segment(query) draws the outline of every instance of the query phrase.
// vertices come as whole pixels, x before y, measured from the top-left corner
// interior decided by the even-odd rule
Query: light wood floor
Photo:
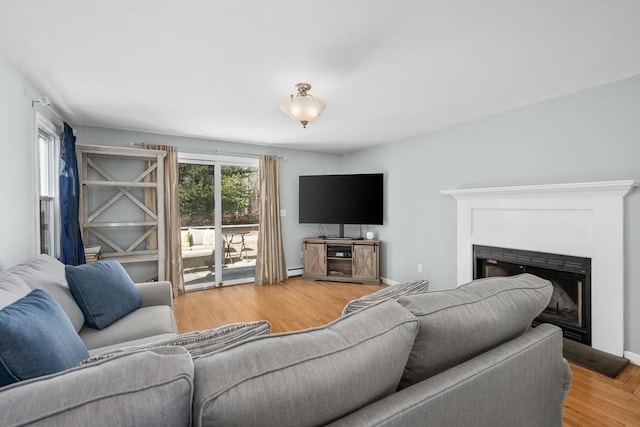
[[[261,320],[266,319],[272,324],[272,332],[285,332],[323,325],[340,317],[344,305],[351,300],[383,288],[386,285],[370,285],[348,284],[336,282],[312,282],[296,277],[275,285],[256,286],[252,284],[221,287],[202,291],[189,292],[174,300],[174,309],[180,333],[211,328],[230,323]]]
[[[339,317],[344,306],[348,301],[382,288],[384,286],[351,284],[332,282],[310,282],[295,277],[279,284],[262,286],[246,285],[231,286],[187,293],[174,300],[174,308],[180,332],[207,329],[230,323],[265,319],[271,322],[273,332],[284,332],[322,325]],[[640,426],[640,366],[629,365],[615,380],[576,365],[570,364],[573,374],[572,385],[564,407],[564,426]]]

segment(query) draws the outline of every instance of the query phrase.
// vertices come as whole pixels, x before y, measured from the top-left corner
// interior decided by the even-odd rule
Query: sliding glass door
[[[181,230],[183,269],[186,289],[191,290],[224,285],[250,282],[254,281],[257,243],[259,202],[258,188],[258,159],[237,158],[194,154],[180,154],[179,170],[181,215],[182,219]]]

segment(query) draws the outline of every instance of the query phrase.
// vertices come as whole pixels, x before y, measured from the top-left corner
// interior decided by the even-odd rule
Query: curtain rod
[[[247,153],[228,151],[223,150],[215,149],[215,155],[228,155],[242,157],[259,158],[263,155],[259,154]],[[129,146],[139,146],[144,147],[144,143],[129,142]],[[281,160],[287,160],[286,156],[277,155],[276,157]]]
[[[244,153],[228,151],[216,149],[214,153],[221,155],[232,155],[239,156],[252,157],[259,158],[263,155],[248,153]],[[281,160],[287,160],[287,157],[285,156],[276,155],[277,158]]]
[[[48,98],[48,97],[45,96],[35,100],[32,100],[32,108],[34,107],[36,103],[46,107],[57,116],[60,120],[64,122],[65,121],[63,117],[55,110]]]

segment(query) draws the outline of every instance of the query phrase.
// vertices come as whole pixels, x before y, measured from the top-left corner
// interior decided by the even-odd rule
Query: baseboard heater
[[[287,273],[288,277],[299,276],[301,276],[303,273],[303,267],[297,267],[295,268],[291,268],[287,269]]]

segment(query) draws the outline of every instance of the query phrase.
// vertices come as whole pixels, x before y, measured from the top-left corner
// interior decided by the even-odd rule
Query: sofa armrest
[[[154,282],[137,283],[135,284],[142,297],[142,307],[158,305],[167,305],[173,309],[173,297],[171,283],[168,281],[158,281]]]

